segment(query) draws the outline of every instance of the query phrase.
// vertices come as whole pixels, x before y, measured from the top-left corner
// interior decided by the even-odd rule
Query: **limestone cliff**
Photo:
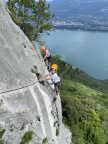
[[[4,128],[4,132],[2,136],[0,136],[0,142],[3,142],[5,144],[20,144],[23,136],[27,132],[32,131],[34,134],[31,144],[40,144],[44,143],[53,144],[71,144],[71,134],[68,129],[66,129],[62,123],[62,119],[61,102],[59,95],[55,103],[52,102],[53,96],[52,88],[50,85],[44,86],[38,82],[36,77],[31,71],[31,70],[35,64],[41,74],[47,74],[48,72],[41,56],[39,49],[32,44],[20,29],[17,25],[16,26],[8,14],[8,10],[5,5],[3,0],[0,0],[0,134]]]

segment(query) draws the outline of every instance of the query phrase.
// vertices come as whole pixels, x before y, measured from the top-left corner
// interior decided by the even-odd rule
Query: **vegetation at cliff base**
[[[3,144],[3,142],[2,138],[6,130],[4,129],[3,128],[0,132],[0,144]]]
[[[59,70],[58,72],[62,79],[61,96],[62,101],[63,119],[64,123],[69,127],[72,133],[72,142],[75,144],[105,144],[106,141],[108,141],[108,94],[106,93],[107,89],[106,90],[107,84],[105,86],[105,80],[101,81],[93,78],[88,75],[88,74],[77,68],[73,67],[65,62],[61,60],[59,56],[55,56],[51,59],[53,63],[57,63],[59,66]]]
[[[33,131],[30,131],[26,132],[22,138],[21,143],[19,144],[29,144],[30,142],[34,137],[34,132]]]
[[[42,144],[46,144],[48,142],[48,138],[47,137],[43,139]]]

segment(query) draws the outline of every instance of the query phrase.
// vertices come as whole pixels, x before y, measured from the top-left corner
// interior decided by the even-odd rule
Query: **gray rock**
[[[9,12],[5,5],[3,0],[0,0],[0,131],[5,129],[4,135],[2,137],[4,144],[20,144],[22,138],[25,133],[30,131],[34,131],[34,137],[30,144],[42,144],[42,142],[45,138],[48,140],[47,144],[70,144],[71,134],[64,126],[62,123],[62,118],[61,101],[59,95],[56,102],[52,104],[53,95],[52,86],[42,86],[38,81],[36,75],[30,72],[34,65],[36,65],[39,73],[41,74],[47,74],[48,72],[44,63],[38,47],[33,45],[28,39],[18,26],[13,22],[9,15]],[[57,136],[57,129],[60,132]],[[66,141],[68,137],[68,142]]]

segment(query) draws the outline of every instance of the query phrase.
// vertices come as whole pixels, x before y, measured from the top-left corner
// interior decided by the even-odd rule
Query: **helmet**
[[[51,68],[57,70],[58,70],[58,65],[56,64],[52,64]]]
[[[42,52],[46,51],[45,50],[45,46],[42,46],[41,49]]]

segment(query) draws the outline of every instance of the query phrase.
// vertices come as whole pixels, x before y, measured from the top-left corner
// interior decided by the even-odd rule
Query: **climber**
[[[52,64],[51,69],[51,73],[50,71],[49,75],[44,75],[46,76],[41,77],[39,81],[41,82],[49,80],[53,80],[52,81],[54,85],[54,96],[56,96],[58,94],[60,86],[61,86],[61,82],[60,78],[57,74],[58,66],[57,64]]]
[[[44,60],[48,68],[49,71],[50,69],[50,67],[51,63],[50,65],[51,61],[51,55],[49,51],[49,50],[46,49],[44,45],[43,47],[42,45],[41,50],[44,56]]]

